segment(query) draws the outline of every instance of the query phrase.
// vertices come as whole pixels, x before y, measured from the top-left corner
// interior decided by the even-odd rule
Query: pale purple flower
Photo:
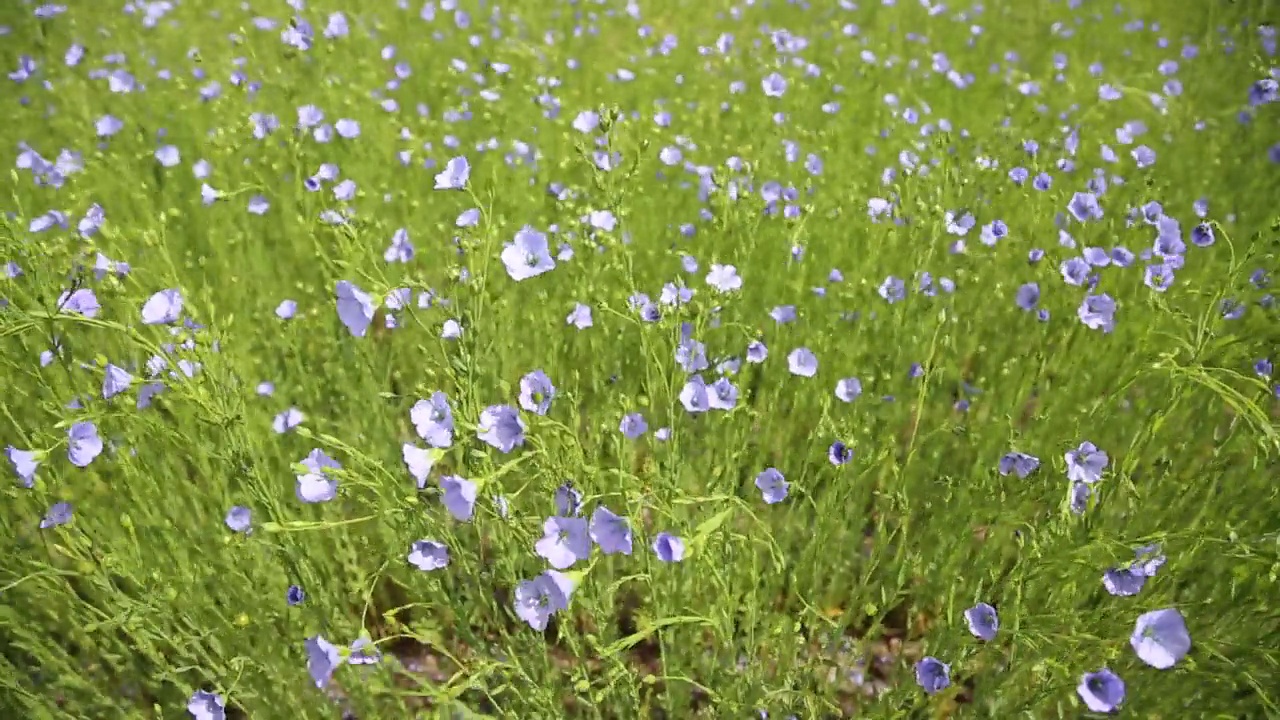
[[[835,394],[838,399],[846,403],[851,402],[858,398],[862,393],[862,385],[859,379],[855,378],[845,378],[838,381],[835,390]]]
[[[906,298],[906,290],[905,281],[894,276],[888,276],[878,288],[878,294],[884,299],[891,304],[901,301]]]
[[[337,282],[335,287],[336,303],[337,312],[340,320],[352,335],[360,338],[364,337],[374,317],[376,306],[370,295],[349,281],[342,280]]]
[[[1075,192],[1068,204],[1068,210],[1077,221],[1086,222],[1092,220],[1100,220],[1103,216],[1103,212],[1094,193],[1088,192]]]
[[[447,475],[440,478],[439,482],[442,492],[442,502],[450,514],[459,521],[466,522],[470,521],[473,517],[478,488],[474,482],[454,475]]]
[[[949,687],[951,683],[949,675],[950,666],[932,657],[926,656],[915,664],[915,673],[916,681],[927,694],[934,694],[942,691]]]
[[[572,325],[579,330],[583,330],[593,326],[592,312],[590,307],[580,303],[576,303],[572,311],[566,316],[565,325]]]
[[[818,360],[815,354],[807,348],[801,347],[792,351],[787,357],[788,363],[788,368],[791,374],[803,377],[813,377],[816,373],[818,369]]]
[[[785,94],[788,84],[785,78],[777,72],[773,72],[762,79],[761,84],[763,92],[766,97],[779,98]]]
[[[632,531],[626,519],[614,513],[604,506],[599,506],[594,511],[591,518],[589,531],[591,537],[601,549],[604,554],[612,554],[619,553],[627,555],[632,554]]]
[[[554,568],[563,570],[581,560],[585,560],[590,556],[591,539],[589,534],[587,521],[582,518],[574,517],[554,516],[546,519],[543,524],[544,536],[535,543],[535,552]]]
[[[408,263],[415,257],[415,249],[405,228],[398,228],[393,234],[389,245],[383,252],[384,261],[388,263]]]
[[[1133,571],[1148,577],[1153,577],[1168,559],[1161,552],[1161,546],[1157,544],[1150,544],[1139,547],[1134,550],[1135,558],[1130,567]]]
[[[1143,589],[1147,576],[1139,571],[1127,567],[1125,568],[1111,568],[1103,573],[1103,584],[1108,593],[1114,596],[1124,597],[1136,595]]]
[[[683,540],[679,537],[666,532],[659,532],[652,544],[653,551],[660,561],[668,563],[680,562],[685,554],[685,545]]]
[[[1191,647],[1191,639],[1181,612],[1173,607],[1144,613],[1137,620],[1129,642],[1140,659],[1149,666],[1159,669],[1167,669],[1172,667],[1188,653]]]
[[[829,445],[827,456],[830,463],[835,466],[842,466],[850,462],[854,456],[854,449],[838,438]]]
[[[449,159],[443,170],[435,175],[435,190],[460,190],[465,189],[469,178],[470,168],[469,161],[464,157],[460,156]]]
[[[296,486],[295,493],[299,500],[305,503],[318,503],[330,501],[336,497],[338,481],[328,473],[332,470],[338,470],[342,467],[337,461],[327,455],[323,450],[315,448],[300,462],[306,472],[296,475]]]
[[[411,476],[416,480],[418,490],[425,488],[428,476],[436,460],[436,455],[430,450],[420,448],[410,443],[403,443],[402,448],[402,459]]]
[[[1077,310],[1077,314],[1082,323],[1088,328],[1109,333],[1114,329],[1115,321],[1116,303],[1107,293],[1095,295],[1087,295]]]
[[[557,390],[543,370],[537,369],[523,376],[520,381],[519,405],[525,410],[540,415],[546,415],[550,408],[551,403]]]
[[[574,582],[568,575],[552,570],[548,570],[532,580],[523,581],[518,584],[514,594],[514,609],[517,615],[535,630],[541,632],[545,630],[550,616],[566,608],[574,587]]]
[[[1040,460],[1034,456],[1016,451],[1012,451],[1000,458],[998,470],[1003,477],[1012,473],[1017,475],[1020,479],[1025,479],[1040,466]]]
[[[593,132],[600,125],[601,119],[598,113],[590,110],[583,110],[577,114],[571,124],[573,128],[581,133],[586,134]]]
[[[639,413],[631,413],[624,416],[620,423],[619,429],[622,434],[629,439],[635,440],[644,434],[648,429],[647,420]]]
[[[161,166],[167,168],[171,168],[177,165],[181,162],[181,154],[177,147],[170,145],[165,145],[154,151],[154,156]]]
[[[1031,282],[1021,285],[1018,289],[1015,296],[1015,302],[1017,306],[1025,311],[1031,311],[1035,309],[1039,301],[1041,293],[1037,283]]]
[[[1104,667],[1098,671],[1084,674],[1077,688],[1077,692],[1080,698],[1091,711],[1101,713],[1114,713],[1125,700],[1125,684],[1116,674],[1109,669]]]
[[[141,311],[142,320],[144,324],[167,324],[175,322],[181,315],[184,305],[183,298],[180,291],[176,289],[166,289],[154,293],[146,302]]]
[[[1076,482],[1071,485],[1069,492],[1069,506],[1071,511],[1075,514],[1079,515],[1084,513],[1088,507],[1088,503],[1092,493],[1092,488],[1088,483],[1082,482]]]
[[[1099,450],[1092,442],[1084,441],[1075,449],[1067,452],[1064,456],[1067,464],[1067,478],[1073,482],[1082,482],[1091,484],[1099,481],[1109,462],[1109,458],[1106,452]]]
[[[741,289],[743,283],[742,279],[737,273],[736,267],[732,265],[712,264],[710,270],[704,280],[720,293],[727,293]]]
[[[82,421],[72,424],[68,431],[68,458],[73,465],[81,468],[86,467],[101,454],[104,444],[98,433],[96,425],[90,421]]]
[[[684,385],[679,393],[678,398],[686,410],[691,413],[699,413],[708,411],[711,407],[710,396],[707,385],[700,375],[693,375]]]
[[[555,261],[550,255],[546,235],[529,226],[525,226],[516,233],[512,243],[506,244],[501,254],[501,259],[510,277],[518,282],[549,272],[555,268]]]
[[[982,640],[990,642],[994,639],[999,627],[998,615],[994,607],[986,603],[978,603],[973,607],[966,610],[964,614],[969,631],[976,637]]]
[[[308,659],[307,663],[308,671],[317,688],[326,688],[334,672],[343,662],[342,654],[336,646],[330,643],[322,636],[317,635],[306,639],[305,644]]]
[[[577,516],[581,511],[582,494],[567,481],[557,488],[554,494],[554,503],[558,514],[566,517]]]
[[[73,506],[68,502],[58,502],[51,506],[39,524],[39,529],[47,529],[60,526],[71,521],[73,514]]]
[[[426,572],[442,569],[448,566],[450,559],[448,549],[444,544],[430,539],[421,539],[412,543],[406,560],[419,570]]]
[[[1069,285],[1078,286],[1084,285],[1087,280],[1091,268],[1087,262],[1081,257],[1073,257],[1062,262],[1059,269],[1064,281]]]
[[[355,139],[360,136],[361,130],[359,122],[355,120],[347,118],[343,118],[335,121],[334,128],[339,137],[346,139]]]
[[[509,405],[492,405],[482,411],[477,426],[477,437],[487,444],[503,453],[508,453],[524,443],[526,427],[517,410]]]
[[[6,447],[6,455],[16,474],[26,488],[32,488],[34,484],[34,477],[40,461],[40,456],[33,451],[21,450],[11,445]]]
[[[738,389],[727,377],[719,377],[708,389],[707,396],[709,408],[720,410],[732,410],[736,405],[738,398]]]
[[[418,400],[410,411],[410,418],[418,435],[431,446],[437,448],[449,448],[453,443],[454,420],[447,396],[442,391],[435,391],[428,400]]]
[[[187,709],[193,720],[225,720],[225,704],[221,695],[197,689],[188,700]]]
[[[224,522],[228,528],[237,533],[247,533],[251,527],[251,509],[237,505],[230,508],[226,514]]]
[[[127,391],[131,385],[134,379],[132,375],[122,368],[110,363],[105,366],[104,378],[102,389],[102,398],[108,399],[120,393]]]
[[[775,504],[781,502],[788,496],[789,484],[782,473],[775,468],[769,467],[759,473],[756,477],[754,483],[757,488],[761,491],[763,500],[767,504]]]
[[[347,656],[347,663],[354,665],[367,665],[376,664],[381,661],[382,657],[381,653],[371,639],[367,637],[361,637],[353,641],[349,649]]]
[[[304,414],[296,407],[291,407],[275,415],[272,424],[273,431],[279,434],[285,433],[301,425],[305,418]]]

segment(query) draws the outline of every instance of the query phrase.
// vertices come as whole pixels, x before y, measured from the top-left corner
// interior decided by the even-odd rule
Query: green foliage
[[[1078,718],[1085,712],[1074,690],[1082,674],[1108,665],[1127,682],[1126,714],[1147,717],[1277,718],[1280,648],[1276,395],[1252,364],[1280,347],[1275,314],[1249,276],[1276,268],[1275,165],[1265,159],[1276,106],[1259,108],[1250,127],[1235,120],[1263,60],[1256,31],[1237,29],[1242,7],[1136,2],[1120,17],[1106,4],[992,2],[963,24],[909,2],[845,12],[836,3],[758,4],[733,21],[716,3],[641,3],[647,37],[618,5],[519,3],[474,12],[469,31],[382,3],[308,8],[317,43],[298,53],[232,1],[181,4],[150,29],[112,4],[80,3],[51,21],[13,12],[2,58],[36,57],[41,75],[8,89],[5,148],[23,141],[49,159],[64,147],[83,153],[85,169],[56,191],[15,170],[0,249],[25,274],[0,282],[1,443],[45,453],[33,488],[0,487],[0,716],[37,719],[179,718],[193,690],[220,692],[232,718],[333,718],[342,706],[363,720],[406,717],[611,718],[881,717]],[[1155,231],[1125,211],[1155,199],[1189,231],[1193,200],[1209,197],[1217,245],[1192,248],[1167,293],[1143,286],[1142,265],[1097,271],[1119,306],[1113,333],[1088,330],[1075,316],[1086,289],[1063,284],[1056,217],[1097,166],[1126,179],[1102,196],[1103,220],[1068,227],[1078,246],[1149,248]],[[547,568],[533,550],[556,489],[569,478],[589,509],[602,503],[632,520],[636,552],[580,562],[570,606],[538,634],[512,612],[513,588]],[[763,339],[770,359],[738,369],[739,406],[694,417],[678,401],[687,375],[672,359],[687,322],[714,362]],[[475,439],[481,409],[515,400],[523,374],[541,367],[559,390],[547,417],[529,414],[526,445],[504,456]],[[352,338],[333,310],[336,281],[350,280],[380,299],[392,288],[431,289],[450,303],[404,309],[397,329]],[[399,449],[416,440],[409,407],[438,390],[450,395],[458,433],[419,493]],[[1167,672],[1143,666],[1128,644],[1136,616],[1164,606],[1182,610],[1194,644],[1189,656]],[[547,274],[516,284],[498,258],[519,228],[555,224],[576,255]],[[367,635],[385,655],[379,664],[341,666],[326,693],[310,680],[303,640],[319,633],[341,648]],[[1065,453],[1087,439],[1109,453],[1110,464],[1083,516],[1069,511]],[[293,495],[297,463],[316,447],[342,462],[338,500],[307,506]],[[1137,597],[1108,596],[1100,576],[1155,541],[1169,560]],[[189,339],[199,373],[172,376],[148,409],[135,407],[147,359]],[[292,127],[301,104],[361,122],[361,138],[320,144]],[[952,254],[943,213],[968,211],[1011,228],[995,248],[968,233],[966,254]],[[154,291],[179,287],[196,330],[139,324],[139,308]],[[442,509],[436,479],[451,472],[481,485],[474,520],[461,524]],[[709,219],[699,220],[698,175],[657,158],[680,134],[696,144],[685,159],[715,172]],[[644,323],[628,302],[684,276],[693,300]],[[85,469],[67,463],[67,427],[91,419],[111,447]],[[88,74],[118,51],[145,90],[121,95]],[[1158,162],[1138,169],[1114,131],[1130,120],[1144,123]],[[302,184],[326,161],[360,186],[350,203]],[[451,565],[426,574],[405,562],[411,542],[424,537],[447,544]],[[910,670],[924,654],[951,664],[952,688],[928,697]],[[764,23],[809,40],[797,55],[822,69],[809,78],[758,31]],[[1002,629],[990,644],[971,637],[962,613],[979,601],[998,607]],[[1162,112],[1151,103],[1161,60],[1179,59],[1184,92]],[[797,219],[766,215],[759,189],[769,179],[797,188]],[[433,191],[433,168],[460,154],[473,165],[466,192]],[[58,296],[73,285],[94,288],[103,310],[95,319],[58,311]],[[99,399],[106,362],[135,370],[135,388],[109,401]],[[766,506],[752,481],[767,466],[787,475],[790,497]],[[744,288],[722,296],[702,281],[712,262],[735,265]],[[685,538],[685,561],[664,565],[648,548],[659,530]],[[1039,456],[1042,467],[1024,480],[996,470],[1012,449]],[[381,257],[396,228],[407,228],[418,256],[402,265]],[[820,359],[815,378],[789,375],[785,355],[804,345]],[[1039,282],[1047,323],[1015,306],[1017,287]],[[927,67],[938,52],[977,81],[965,91]],[[393,115],[369,97],[408,62]],[[938,164],[880,184],[902,150]],[[1076,170],[1058,172],[1064,125],[1080,127]],[[220,199],[206,207],[190,165],[207,158]],[[1048,192],[1009,182],[1015,165],[1055,175]],[[72,218],[69,231],[29,232],[31,220],[54,208]],[[39,518],[59,500],[75,505],[71,523],[42,531]],[[107,216],[96,236],[76,236],[74,223],[96,202]],[[153,158],[158,132],[182,151],[182,164],[165,170]],[[234,534],[222,521],[233,504],[253,510],[254,531]],[[633,442],[618,432],[623,415],[643,412],[652,431]],[[125,121],[122,133],[98,145],[92,122],[106,112]],[[888,305],[876,292],[887,275],[906,279],[908,299]],[[868,199],[896,197],[898,224],[868,217]],[[307,416],[294,432],[272,433],[272,417],[293,405]],[[344,9],[351,36],[321,39],[327,11]],[[955,280],[955,293],[917,293],[919,272]],[[607,208],[620,220],[614,232],[591,231],[581,217]],[[132,264],[129,274],[94,277],[96,253]],[[865,394],[847,405],[832,394],[840,378],[859,377]],[[759,81],[775,69],[791,82],[783,98],[764,97]],[[586,135],[569,126],[580,110],[600,110],[603,128]],[[254,140],[250,113],[275,113],[282,128]],[[579,332],[564,320],[577,302],[592,308],[595,326]],[[838,438],[855,451],[849,465],[832,466],[825,451]],[[731,55],[698,53],[725,31],[737,36]],[[923,114],[913,126],[883,100],[887,92]],[[89,46],[82,67],[61,58],[73,40]],[[328,226],[318,214],[346,207],[352,222]],[[620,153],[610,173],[593,165],[594,151]],[[794,304],[798,321],[778,325],[768,312]],[[680,39],[670,54],[645,53],[670,32]],[[735,201],[723,189],[750,176],[753,190]],[[226,80],[237,59],[256,92]],[[455,217],[476,206],[479,226],[455,228]],[[1098,100],[1102,81],[1124,90],[1118,102]],[[577,194],[559,203],[545,191],[555,181]],[[299,303],[292,321],[273,314],[286,297]],[[1242,318],[1224,318],[1225,300],[1248,304]],[[219,80],[223,95],[204,103],[198,89]],[[806,153],[823,158],[821,176],[802,170]],[[263,216],[245,212],[254,195],[271,201]],[[1098,161],[1104,142],[1121,154],[1115,166]],[[539,153],[513,165],[516,140]],[[297,607],[284,602],[291,583],[307,592]],[[1135,14],[1161,31],[1122,29]],[[699,273],[681,274],[681,255],[697,257]],[[440,337],[447,320],[461,322],[460,339]],[[800,144],[800,162],[785,159],[784,139]],[[619,67],[637,73],[628,84],[607,81]],[[475,72],[501,97],[481,98]]]

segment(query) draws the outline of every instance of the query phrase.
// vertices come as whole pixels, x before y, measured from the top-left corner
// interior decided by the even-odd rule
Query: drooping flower
[[[569,481],[567,481],[555,490],[554,497],[554,502],[557,514],[567,517],[576,516],[580,513],[582,501],[582,494],[576,489],[572,485]]]
[[[1092,493],[1092,488],[1088,483],[1082,482],[1073,482],[1069,491],[1069,508],[1073,513],[1078,515],[1082,514],[1087,510],[1090,497]]]

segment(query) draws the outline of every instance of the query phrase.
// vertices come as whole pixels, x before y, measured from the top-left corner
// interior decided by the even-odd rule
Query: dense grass
[[[219,693],[229,718],[440,717],[580,718],[1085,717],[1080,678],[1107,666],[1127,684],[1121,713],[1140,718],[1280,718],[1280,517],[1276,381],[1264,364],[1280,340],[1266,275],[1277,268],[1280,106],[1249,90],[1276,62],[1266,5],[1011,1],[930,11],[919,3],[642,3],[637,20],[619,2],[470,5],[469,27],[384,0],[307,7],[315,44],[304,51],[281,42],[293,12],[285,3],[185,2],[147,26],[147,10],[84,2],[43,20],[28,3],[5,5],[3,146],[17,165],[4,200],[0,340],[4,397],[0,434],[15,471],[0,504],[0,715],[7,718],[179,718],[195,690]],[[632,552],[592,552],[565,572],[574,592],[541,633],[517,614],[518,586],[549,568],[535,549],[570,482],[586,519],[604,505],[630,522]],[[520,409],[524,442],[506,454],[477,437],[486,407],[518,404],[523,376],[537,369],[556,386],[547,414]],[[1139,615],[1167,607],[1180,611],[1193,645],[1170,670],[1148,666],[1129,642]],[[554,270],[516,282],[501,258],[524,226],[548,233]],[[302,460],[317,448],[339,463],[336,498],[304,504],[296,493]],[[1134,595],[1112,595],[1102,577],[1154,542],[1168,559]],[[448,397],[456,427],[449,447],[431,451],[410,409],[437,391]],[[1084,507],[1074,507],[1069,453],[1088,440],[1109,458]],[[737,388],[734,409],[689,412],[691,370]],[[323,142],[297,124],[302,105],[359,122],[359,136]],[[324,671],[317,635],[341,651],[368,637],[381,657]],[[971,635],[964,612],[982,601],[998,610],[1000,628],[988,642]],[[926,655],[950,665],[950,687],[927,695],[913,670]],[[1113,325],[1088,327],[1078,309],[1102,293],[1116,302]],[[425,538],[448,546],[448,566],[422,572],[412,545]],[[338,314],[340,283],[354,283],[382,306]],[[434,190],[446,160],[470,161],[465,188]],[[1102,214],[1084,222],[1069,215],[1072,195],[1093,190]],[[1074,267],[1119,246],[1137,254],[1131,266]],[[94,424],[106,448],[96,458],[68,438]],[[403,263],[383,255],[401,227],[417,252]],[[1036,282],[1047,318],[1018,306],[1024,284]],[[1024,478],[1000,463],[1012,451],[1040,459]],[[1015,167],[1053,177],[1046,191],[1010,180]],[[785,499],[760,489],[771,466],[790,483]],[[815,375],[796,374],[790,355],[804,347],[817,359]],[[70,522],[39,524],[57,502],[72,503]],[[473,517],[466,505],[450,475],[476,483]],[[334,11],[350,21],[346,37],[323,37]],[[591,310],[590,328],[566,321],[578,302]],[[308,188],[323,162],[337,165],[338,177]],[[741,287],[720,283],[715,265],[733,265]],[[109,113],[123,126],[108,138],[94,124]],[[853,455],[839,466],[827,454],[838,439]],[[998,220],[1008,234],[990,244],[979,236]],[[612,550],[609,523],[595,521],[592,534]],[[227,514],[237,505],[251,512],[248,532]],[[751,341],[768,346],[764,362],[747,362]],[[599,127],[574,128],[582,112],[599,112]],[[785,94],[770,97],[771,72],[786,80]],[[410,472],[435,461],[421,490]],[[272,429],[290,407],[303,421]]]

